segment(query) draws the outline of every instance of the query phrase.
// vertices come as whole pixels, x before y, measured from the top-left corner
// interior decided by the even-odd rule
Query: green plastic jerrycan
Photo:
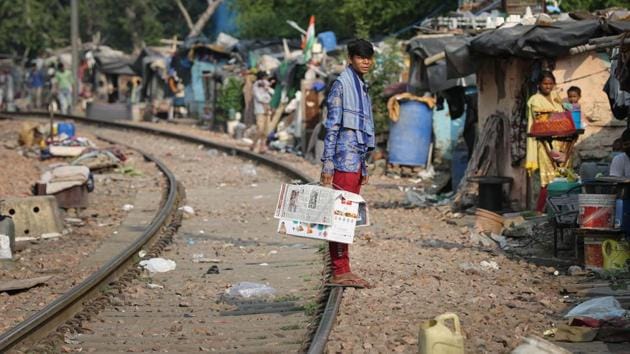
[[[418,345],[420,354],[464,354],[464,338],[461,332],[461,328],[458,316],[453,313],[445,313],[436,317],[432,320],[427,321],[420,326],[419,339]],[[445,323],[448,319],[453,321],[454,332]]]

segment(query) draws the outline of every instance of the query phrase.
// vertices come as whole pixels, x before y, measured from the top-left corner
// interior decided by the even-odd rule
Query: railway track
[[[311,242],[297,243],[295,239],[265,238],[259,224],[249,222],[257,220],[265,224],[274,224],[264,217],[273,205],[279,179],[298,179],[307,183],[309,176],[285,163],[235,147],[189,135],[122,122],[112,122],[73,116],[58,116],[79,123],[99,126],[99,137],[117,143],[123,141],[139,151],[158,166],[168,183],[159,211],[138,238],[113,257],[95,273],[23,322],[0,335],[0,352],[55,351],[63,345],[66,351],[110,352],[115,351],[147,351],[287,352],[292,351],[315,353],[323,352],[341,301],[342,289],[321,289],[322,277],[328,276],[322,254],[314,256],[318,244]],[[223,177],[222,188],[211,188],[195,181],[200,176],[186,176],[201,161],[195,159],[174,173],[165,161],[172,153],[161,151],[159,159],[156,152],[179,144],[188,145],[188,149],[210,148],[222,151],[225,155],[214,158],[233,161],[238,156],[275,170],[276,180],[258,180],[246,187],[237,183],[230,185],[230,178],[243,179],[233,173]],[[275,285],[278,294],[273,300],[245,301],[223,296],[226,288],[240,280],[257,280]],[[145,258],[161,254],[177,260],[178,272],[148,276],[136,267],[140,249],[150,249]],[[185,189],[189,199],[201,206],[206,200],[212,212],[182,223],[182,213],[176,209],[183,199]],[[240,214],[240,226],[234,231],[235,216],[245,204],[260,212],[250,220],[245,213]],[[46,114],[36,113],[2,115],[10,119],[46,118]],[[138,134],[154,136],[150,142],[133,141]],[[220,255],[219,264],[210,264],[200,260]],[[152,328],[167,328],[162,333],[150,332]],[[229,210],[233,214],[223,215],[222,209]]]

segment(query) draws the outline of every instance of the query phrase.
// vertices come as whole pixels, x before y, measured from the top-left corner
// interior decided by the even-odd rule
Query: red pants
[[[537,202],[536,207],[536,211],[540,212],[544,212],[545,210],[547,197],[548,197],[547,187],[546,186],[541,188],[539,196]]]
[[[348,244],[333,242],[329,242],[329,250],[331,259],[332,271],[335,276],[350,272]],[[361,182],[361,171],[355,172],[347,172],[335,171],[333,177],[333,188],[336,189],[348,191],[356,194],[360,194]]]

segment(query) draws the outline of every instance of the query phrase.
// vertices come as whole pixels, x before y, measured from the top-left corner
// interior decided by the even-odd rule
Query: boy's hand
[[[324,186],[332,186],[333,175],[331,174],[321,173],[320,179],[320,183]]]
[[[369,176],[365,175],[366,176],[362,175],[361,178],[361,185],[367,185],[369,181]]]

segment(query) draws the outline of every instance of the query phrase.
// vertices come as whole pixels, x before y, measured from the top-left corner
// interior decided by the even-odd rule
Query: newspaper
[[[281,188],[278,203],[275,214],[276,218],[299,220],[303,222],[324,225],[331,225],[333,218],[333,205],[335,201],[335,196],[339,193],[332,189],[314,185],[291,185],[283,184]]]
[[[352,244],[356,227],[369,225],[368,209],[364,199],[359,195],[345,191],[331,189],[324,187],[316,186],[282,185],[275,215],[279,220],[277,233],[295,236]],[[329,223],[313,222],[302,219],[304,215],[310,216],[310,220],[328,221]],[[308,207],[322,208],[316,212]]]

